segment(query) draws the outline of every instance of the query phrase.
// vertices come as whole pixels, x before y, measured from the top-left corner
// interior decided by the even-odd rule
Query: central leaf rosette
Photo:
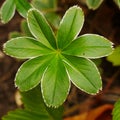
[[[9,41],[4,45],[4,49],[5,53],[14,57],[21,59],[29,59],[21,65],[16,75],[15,82],[16,86],[22,91],[27,91],[35,87],[39,84],[41,85],[41,89],[43,98],[47,106],[57,107],[65,101],[70,89],[70,84],[71,82],[80,89],[90,94],[94,94],[98,93],[101,88],[102,90],[102,83],[100,75],[97,68],[93,62],[89,59],[95,58],[99,58],[105,56],[106,56],[112,52],[112,43],[105,38],[101,36],[93,34],[87,34],[77,37],[81,30],[84,22],[84,15],[80,7],[74,6],[68,9],[60,23],[60,25],[57,33],[55,36],[52,30],[42,13],[35,9],[29,9],[27,17],[27,21],[29,29],[34,37],[35,38],[27,37],[21,37],[15,38]]]

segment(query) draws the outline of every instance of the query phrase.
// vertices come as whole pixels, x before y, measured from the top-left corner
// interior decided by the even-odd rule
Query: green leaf
[[[53,56],[52,55],[50,56],[43,56],[37,57],[27,61],[21,65],[21,66],[18,71],[16,75],[15,81],[16,85],[20,90],[21,91],[27,91],[35,87],[39,84],[41,80],[45,70],[48,65],[49,65],[49,61],[51,60]]]
[[[120,0],[114,0],[114,1],[119,8],[120,8]]]
[[[89,9],[91,9],[95,10],[96,9],[102,4],[103,0],[86,0],[87,5]]]
[[[114,108],[112,112],[113,117],[112,120],[120,120],[120,100],[119,100],[115,103]]]
[[[83,35],[79,37],[71,43],[68,47],[64,49],[63,53],[66,54],[74,56],[76,56],[90,58],[98,58],[106,56],[112,53],[113,49],[112,47],[112,43],[105,38],[101,36],[94,34],[87,34]]]
[[[65,47],[71,43],[71,41],[75,39],[79,33],[82,28],[84,20],[84,16],[82,11],[81,8],[77,7],[78,6],[74,6],[72,7],[69,9],[68,9],[60,23],[60,25],[58,30],[57,37],[58,47],[61,49],[65,48]]]
[[[120,64],[120,46],[116,47],[112,54],[107,57],[107,60],[111,62],[113,62],[111,63],[115,66],[119,66]]]
[[[59,24],[61,19],[60,16],[59,17],[56,13],[52,12],[49,12],[51,13],[46,13],[45,16],[50,24],[54,27],[52,28],[58,29]]]
[[[10,40],[4,44],[4,52],[7,54],[17,58],[24,59],[28,58],[35,57],[43,55],[50,54],[51,52],[51,50],[42,44],[38,41],[35,40],[35,39],[27,37],[17,37],[19,38],[15,38],[11,40]]]
[[[16,6],[17,11],[21,14],[20,15],[26,18],[27,17],[27,13],[30,8],[32,8],[32,7],[27,0],[15,0]]]
[[[22,92],[21,94],[22,96],[22,100],[24,104],[25,108],[26,109],[30,111],[33,111],[39,113],[43,113],[49,116],[49,118],[54,118],[54,120],[62,120],[63,107],[61,105],[59,108],[55,109],[46,107],[43,100],[40,88],[40,86],[37,86],[37,87],[31,90],[26,92]]]
[[[24,33],[22,34],[30,37],[34,37],[33,36],[30,31],[28,27],[27,21],[26,20],[22,20],[21,22],[20,29],[21,27],[21,32]]]
[[[69,78],[73,83],[73,84],[79,88],[80,89],[90,94],[95,94],[99,92],[100,89],[101,91],[102,86],[102,82],[100,78],[100,75],[97,68],[93,62],[85,58],[74,57],[70,56],[65,56],[66,59],[64,59],[65,66],[67,70],[68,76],[69,74]]]
[[[41,120],[39,119],[44,120],[53,120],[51,119],[50,118],[49,116],[42,112],[43,113],[38,113],[31,111],[24,110],[20,109],[18,109],[18,110],[7,113],[9,114],[5,116],[1,119],[4,120]]]
[[[9,37],[7,38],[11,39],[15,38],[20,37],[22,36],[20,32],[14,31],[9,33]]]
[[[22,102],[24,103],[24,107],[26,108],[22,109],[20,109],[7,113],[9,114],[5,116],[1,119],[4,120],[62,120],[63,107],[60,107],[56,109],[51,108],[47,108],[44,103],[42,98],[41,91],[39,86],[37,86],[37,87],[27,92],[23,92],[21,93],[22,97]]]
[[[1,14],[1,21],[2,23],[6,23],[10,21],[11,20],[15,13],[15,6],[16,8],[14,1],[15,0],[6,0],[3,4],[1,8],[1,12],[0,10]]]
[[[54,48],[58,47],[56,45],[56,40],[52,30],[49,25],[45,18],[38,10],[34,9],[30,9],[28,13],[28,19],[27,17],[28,26],[30,30],[33,35],[34,36],[38,39],[37,40],[44,44],[46,46],[52,49],[52,47]]]
[[[51,9],[55,10],[57,7],[57,0],[32,0],[32,2],[31,2],[34,7],[39,10],[45,12],[48,10],[53,10]]]
[[[59,17],[56,13],[57,5],[57,0],[32,0],[32,5],[37,9],[43,12],[48,21],[52,26],[53,28],[58,29],[59,23],[61,19],[60,16]]]
[[[42,79],[41,84],[42,92],[44,100],[47,106],[57,107],[61,105],[65,100],[69,91],[70,85],[68,77],[64,66],[60,57],[56,55],[56,57],[52,60],[50,64],[46,70]]]

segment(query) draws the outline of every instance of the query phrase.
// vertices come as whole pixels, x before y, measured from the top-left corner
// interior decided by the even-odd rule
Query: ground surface
[[[83,112],[93,107],[100,106],[100,105],[108,103],[113,104],[120,96],[120,67],[113,67],[111,63],[109,63],[104,57],[101,64],[99,68],[102,72],[103,86],[103,92],[96,96],[90,96],[82,92],[73,86],[71,90],[71,92],[66,102],[65,103],[65,111],[64,116],[70,116],[76,114],[80,112]],[[61,15],[65,12],[65,10],[71,6],[76,4],[80,5],[83,9],[85,14],[86,20],[83,28],[81,33],[79,34],[90,33],[96,33],[102,35],[106,37],[113,42],[116,46],[120,44],[120,11],[117,7],[112,1],[113,0],[105,0],[105,1],[100,7],[100,8],[95,11],[88,10],[86,6],[82,5],[81,4],[78,0],[70,1],[72,0],[63,0],[59,1],[58,6],[63,10],[59,11],[60,16]],[[20,22],[22,18],[16,13],[15,17],[7,24],[4,25],[0,23],[0,118],[10,110],[14,110],[17,106],[14,98],[16,90],[14,86],[14,80],[15,74],[17,70],[21,63],[21,62],[17,60],[7,56],[3,53],[2,49],[3,44],[8,40],[8,36],[9,32],[14,31],[20,31]],[[0,0],[0,7],[1,5],[4,0]]]

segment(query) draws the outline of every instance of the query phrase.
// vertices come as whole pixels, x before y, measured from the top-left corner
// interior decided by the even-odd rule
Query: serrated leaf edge
[[[29,12],[34,11],[38,12],[44,19],[46,23],[50,28],[53,36],[54,36],[56,44],[57,46],[56,38],[51,27],[50,26],[48,22],[44,16],[43,13],[42,13],[38,10],[36,8],[32,8],[28,10],[27,17],[27,21],[28,27],[33,36],[37,39],[37,36],[33,33],[31,27],[30,29],[30,24],[28,18]],[[48,40],[47,40],[50,45],[51,48],[50,49],[54,50],[54,49]],[[41,43],[38,39],[37,41],[39,41]],[[45,46],[47,47],[46,44]],[[47,39],[47,38],[46,37],[46,39]]]
[[[4,6],[7,2],[8,1],[4,1],[4,4],[3,2],[2,6],[0,10],[0,14],[1,22],[4,24],[9,22],[13,17],[15,13],[15,11],[16,5],[14,3],[14,11],[11,16],[7,22],[4,21],[2,17],[2,10]]]
[[[99,93],[100,90],[101,92],[102,88],[102,86],[101,86],[101,89],[100,87],[96,92],[97,93],[91,93],[87,91],[84,90],[78,86],[72,81],[68,71],[67,72],[67,67],[66,69],[67,73],[71,82],[73,82],[75,86],[86,93],[93,95],[95,95]],[[102,81],[101,78],[100,74],[97,67],[96,66],[92,61],[86,58],[84,59],[86,59],[92,63],[96,70],[99,75],[101,82],[101,84],[102,85]],[[63,60],[64,62],[70,66],[72,66],[65,60]]]
[[[10,54],[6,52],[5,47],[6,49],[6,44],[12,41],[14,41],[14,39],[16,39],[16,40],[21,38],[25,38],[26,40],[26,38],[31,39],[36,41],[36,39],[31,37],[17,37],[17,38],[13,38],[8,41],[7,42],[3,44],[3,51],[6,55],[20,59],[28,59],[37,57],[39,56],[30,57],[24,58],[26,57],[17,57],[13,55],[10,55]],[[39,42],[39,41],[38,40],[38,42]],[[41,56],[41,55],[40,54],[40,56]]]
[[[41,80],[41,90],[43,99],[45,103],[48,107],[57,108],[65,102],[66,98],[64,100],[59,104],[55,106],[51,104],[48,104],[45,98],[43,89],[42,88],[42,84],[45,72],[46,72],[48,68],[47,66],[46,70],[45,70]],[[71,83],[69,79],[69,86],[66,96],[67,98],[67,96],[69,93],[71,87]],[[63,63],[63,65],[64,65],[64,64]],[[48,66],[49,66],[49,65],[48,64]],[[69,76],[68,75],[68,77],[69,77]]]
[[[79,29],[79,30],[76,34],[76,35],[71,42],[77,37],[80,32],[80,31],[82,28],[84,24],[84,14],[81,8],[79,7],[77,6],[79,5],[74,5],[74,6],[69,8],[65,13],[63,17],[60,22],[58,29],[58,31],[65,18],[69,11],[70,10],[71,10],[75,8],[79,9],[81,11],[83,18],[82,24],[80,28]],[[66,48],[68,45],[65,47]],[[69,42],[69,44],[70,44],[70,43]]]

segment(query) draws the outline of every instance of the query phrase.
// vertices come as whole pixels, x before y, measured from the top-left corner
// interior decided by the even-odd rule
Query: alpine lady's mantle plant
[[[4,45],[4,49],[5,53],[14,57],[21,59],[30,59],[23,63],[19,69],[16,75],[15,82],[16,86],[22,91],[27,91],[35,87],[39,84],[41,85],[41,89],[43,98],[47,106],[57,107],[62,104],[65,100],[70,89],[70,81],[76,86],[80,89],[90,94],[94,94],[98,93],[102,86],[100,75],[97,68],[93,62],[89,59],[95,58],[99,58],[105,56],[106,56],[112,52],[112,43],[105,38],[101,36],[93,34],[87,34],[77,37],[83,25],[84,21],[84,16],[82,11],[79,7],[75,6],[69,9],[65,14],[61,21],[56,37],[54,34],[48,23],[43,15],[37,10],[33,8],[28,11],[27,18],[27,22],[30,30],[34,37],[35,38],[25,37],[21,37],[15,38],[9,41]]]

